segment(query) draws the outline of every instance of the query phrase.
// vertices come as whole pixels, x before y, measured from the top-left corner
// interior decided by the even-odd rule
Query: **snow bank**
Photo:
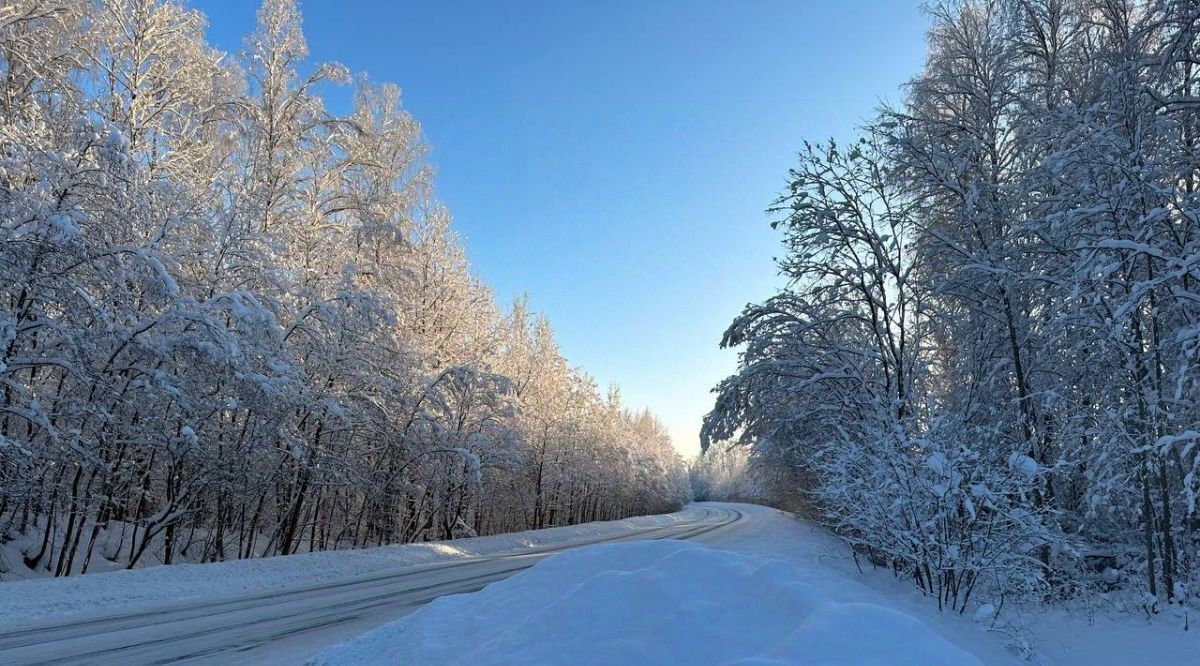
[[[675,513],[465,539],[364,549],[307,553],[289,556],[205,564],[181,564],[90,574],[65,578],[0,582],[0,624],[28,624],[47,617],[58,619],[150,607],[171,607],[203,598],[227,598],[351,578],[367,573],[490,555],[533,552],[597,540],[633,535],[650,530],[701,521],[710,515],[708,510],[694,505]]]
[[[483,666],[505,664],[615,664],[781,666],[788,664],[820,665],[959,666],[978,665],[982,662],[935,634],[926,624],[899,611],[870,603],[835,601],[821,589],[804,580],[797,569],[784,561],[766,560],[680,541],[652,541],[592,546],[559,554],[517,575],[472,594],[443,597],[411,615],[317,654],[309,664],[324,666],[359,664],[431,664]]]

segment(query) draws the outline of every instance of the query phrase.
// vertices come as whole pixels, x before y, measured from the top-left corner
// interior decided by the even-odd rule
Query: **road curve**
[[[693,522],[645,529],[610,537],[585,539],[551,547],[380,571],[325,583],[92,618],[84,621],[49,622],[0,633],[0,664],[19,665],[217,663],[296,663],[316,648],[347,638],[409,613],[439,596],[471,592],[528,568],[555,552],[598,543],[653,539],[695,539],[742,521],[743,513],[730,507],[702,506],[703,515]]]

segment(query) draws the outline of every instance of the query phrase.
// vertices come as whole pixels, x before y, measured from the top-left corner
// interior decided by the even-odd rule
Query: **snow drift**
[[[819,588],[802,580],[799,570],[786,562],[756,558],[679,541],[654,541],[591,546],[559,554],[520,574],[472,594],[443,597],[410,616],[323,651],[309,662],[315,666],[428,663],[481,666],[504,664],[616,664],[780,666],[791,664],[818,665],[961,666],[982,664],[978,659],[946,641],[921,621],[899,611],[872,604],[835,602]]]

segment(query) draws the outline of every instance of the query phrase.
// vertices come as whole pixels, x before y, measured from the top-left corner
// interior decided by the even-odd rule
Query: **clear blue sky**
[[[846,138],[883,101],[899,101],[902,84],[918,72],[924,52],[923,20],[916,0],[739,0],[468,1],[301,0],[312,60],[335,60],[378,81],[396,81],[431,144],[439,197],[448,205],[477,272],[493,287],[502,304],[527,291],[534,307],[549,314],[566,357],[605,384],[616,383],[632,407],[648,406],[666,422],[681,452],[695,452],[701,417],[711,406],[710,388],[735,369],[736,353],[717,349],[722,331],[747,302],[768,296],[778,281],[772,259],[778,246],[764,210],[781,190],[802,139]],[[209,39],[223,50],[236,51],[253,26],[256,1],[190,0],[209,17]]]

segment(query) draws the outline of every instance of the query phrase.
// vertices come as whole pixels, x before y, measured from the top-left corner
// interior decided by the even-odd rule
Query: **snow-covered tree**
[[[295,0],[266,0],[240,55],[223,54],[204,41],[204,16],[175,0],[24,0],[0,6],[0,542],[0,573],[23,567],[22,575],[61,575],[182,560],[200,562],[461,536],[673,510],[687,500],[686,469],[652,416],[631,414],[560,357],[548,323],[520,304],[506,314],[468,264],[445,209],[435,200],[419,125],[402,107],[399,87],[353,77],[339,64],[310,64]],[[329,111],[321,95],[326,86],[354,83],[353,109],[342,117]]]
[[[723,342],[743,346],[740,372],[722,383],[704,432],[708,440],[748,443],[757,457],[789,469],[793,494],[858,547],[898,568],[945,604],[960,609],[973,595],[1029,591],[1067,594],[1097,582],[1094,569],[1108,567],[1103,585],[1122,584],[1149,597],[1148,606],[1196,602],[1197,385],[1197,164],[1196,13],[1189,3],[1130,0],[949,0],[929,5],[928,55],[902,106],[887,109],[849,146],[806,147],[781,205],[786,289],[737,318]]]

